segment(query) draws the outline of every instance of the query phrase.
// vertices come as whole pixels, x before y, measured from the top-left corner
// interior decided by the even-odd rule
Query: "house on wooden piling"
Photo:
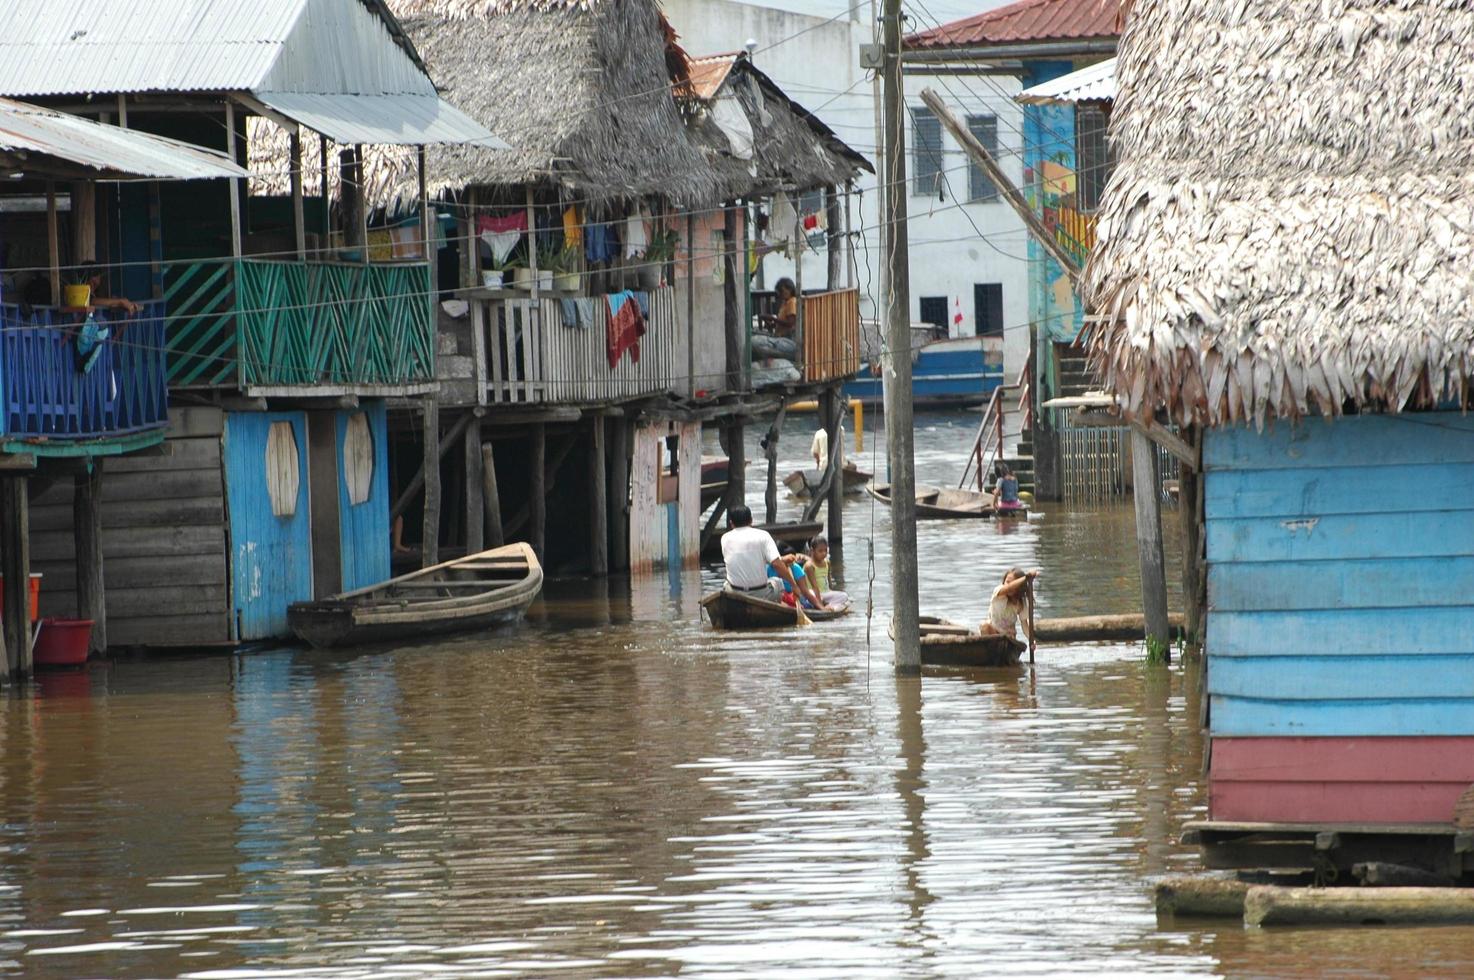
[[[249,158],[248,119],[267,118],[288,133],[287,193],[276,199],[248,196],[244,178],[176,185],[142,182],[110,188],[100,206],[98,261],[112,270],[115,294],[162,306],[172,424],[165,454],[109,491],[103,510],[104,550],[120,549],[107,581],[119,592],[107,640],[114,645],[228,644],[284,634],[286,605],[388,577],[390,544],[385,399],[430,395],[437,389],[430,222],[396,230],[382,250],[370,241],[362,179],[364,146],[383,143],[416,147],[460,140],[500,146],[490,132],[441,99],[411,42],[381,0],[266,0],[242,18],[239,4],[210,0],[168,16],[126,0],[69,0],[0,14],[8,44],[0,91],[87,114],[117,126],[180,139],[243,163]],[[66,560],[64,541],[44,551],[38,538],[37,559]]]
[[[404,28],[459,108],[494,127],[515,149],[496,153],[474,145],[431,149],[428,155],[428,191],[455,223],[440,278],[441,395],[429,412],[399,414],[406,464],[394,484],[395,509],[419,533],[422,557],[525,537],[552,569],[615,570],[694,561],[699,547],[701,424],[771,407],[792,390],[813,390],[846,372],[843,357],[827,352],[772,394],[753,401],[748,367],[749,279],[746,267],[752,198],[783,185],[780,176],[717,160],[712,131],[699,118],[711,93],[697,92],[696,73],[654,0],[482,3],[396,0]],[[833,167],[837,141],[784,100],[772,108],[792,130],[783,152],[808,154],[809,169],[824,168],[821,186],[843,180],[857,154]],[[816,338],[841,351],[854,349],[859,319],[837,298],[814,295]],[[389,150],[370,157],[365,179],[389,206],[414,192],[404,152]]]
[[[138,303],[122,303],[116,266],[107,274],[93,266],[110,245],[110,206],[128,181],[202,181],[243,176],[244,171],[226,157],[177,142],[6,99],[0,99],[0,164],[9,176],[0,190],[0,238],[4,243],[0,290],[0,569],[4,582],[6,673],[28,672],[31,665],[27,587],[32,573],[42,576],[40,611],[49,616],[92,620],[92,648],[106,647],[103,552],[112,552],[125,568],[151,545],[103,528],[103,497],[114,497],[158,463],[168,421],[166,317],[163,303],[143,296]],[[119,591],[138,579],[137,571],[113,578]],[[173,532],[163,526],[144,535],[154,541]],[[107,602],[127,601],[120,591],[107,594]]]
[[[1209,819],[1192,831],[1216,866],[1341,868],[1359,860],[1388,860],[1463,875],[1474,768],[1474,513],[1474,422],[1467,413],[1474,366],[1474,299],[1467,274],[1474,224],[1474,142],[1463,68],[1474,49],[1474,14],[1430,2],[1342,11],[1332,23],[1312,0],[1243,5],[1136,0],[1122,39],[1113,137],[1120,163],[1104,203],[1085,286],[1098,322],[1089,339],[1096,369],[1124,413],[1146,423],[1175,423],[1200,446],[1202,478],[1196,506],[1206,532],[1206,680],[1210,701]]]

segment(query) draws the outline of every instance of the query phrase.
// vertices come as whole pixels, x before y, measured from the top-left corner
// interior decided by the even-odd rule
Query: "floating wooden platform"
[[[1036,642],[1072,642],[1102,640],[1141,640],[1145,634],[1145,620],[1142,614],[1115,615],[1036,619],[1034,629]],[[1181,636],[1184,628],[1184,617],[1179,612],[1169,615],[1169,622],[1175,636]]]

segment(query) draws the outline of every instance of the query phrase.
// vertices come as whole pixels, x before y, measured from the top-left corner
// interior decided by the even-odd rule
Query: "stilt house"
[[[265,0],[249,8],[224,0],[142,5],[126,0],[64,0],[55,4],[14,4],[0,15],[8,55],[0,69],[0,94],[26,97],[121,127],[168,136],[247,160],[247,117],[268,118],[290,134],[285,174],[290,192],[275,200],[247,196],[243,178],[174,185],[141,182],[109,188],[99,210],[97,260],[109,269],[113,294],[161,308],[171,411],[166,454],[105,492],[102,518],[111,645],[230,644],[284,633],[287,604],[384,579],[390,570],[386,398],[430,394],[437,389],[429,221],[398,230],[382,250],[370,246],[361,175],[364,144],[413,146],[468,141],[499,146],[488,130],[441,100],[414,48],[382,0]],[[38,563],[70,560],[67,542],[37,539]],[[39,498],[37,521],[64,521],[66,500]],[[337,201],[327,198],[330,170],[341,176]],[[43,607],[67,597],[43,587]],[[309,197],[304,178],[310,174],[319,193]]]
[[[1105,199],[1085,286],[1097,320],[1089,340],[1096,368],[1124,413],[1147,424],[1176,424],[1201,449],[1201,496],[1186,500],[1206,526],[1209,821],[1191,830],[1215,866],[1295,866],[1347,872],[1352,861],[1391,860],[1458,877],[1467,870],[1474,759],[1474,421],[1467,413],[1474,366],[1474,301],[1467,258],[1474,249],[1474,129],[1465,67],[1474,48],[1474,12],[1429,2],[1328,7],[1308,0],[1237,4],[1136,0],[1122,39],[1112,136],[1120,162]]]

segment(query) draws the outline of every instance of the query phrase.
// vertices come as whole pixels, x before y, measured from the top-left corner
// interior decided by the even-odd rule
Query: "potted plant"
[[[75,269],[69,274],[63,289],[63,305],[67,307],[80,308],[89,307],[91,300],[91,281],[94,274],[92,268],[83,266]]]
[[[680,240],[678,232],[674,229],[657,227],[643,255],[643,264],[638,267],[639,286],[642,290],[651,291],[661,284],[664,265],[674,259]]]
[[[487,289],[501,289],[506,287],[507,273],[511,266],[510,261],[499,263],[493,258],[487,258],[483,263],[481,272],[482,286]]]
[[[566,244],[551,255],[548,260],[548,266],[553,274],[553,288],[558,291],[575,292],[580,289],[581,279],[581,248]]]

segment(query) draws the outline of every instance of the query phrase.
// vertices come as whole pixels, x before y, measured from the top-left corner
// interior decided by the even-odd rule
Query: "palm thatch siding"
[[[691,94],[681,100],[690,107],[691,127],[718,176],[727,198],[775,191],[782,188],[803,190],[845,184],[864,171],[874,173],[874,168],[866,158],[839,139],[830,128],[802,106],[790,99],[769,77],[751,64],[746,53],[693,58],[692,63],[698,81]],[[731,96],[741,104],[753,131],[753,160],[743,160],[734,156],[728,139],[712,117],[709,109],[716,99]]]
[[[1110,130],[1120,160],[1104,199],[1096,246],[1083,277],[1087,302],[1100,319],[1089,340],[1096,368],[1125,411],[1135,417],[1164,408],[1176,422],[1212,424],[1341,412],[1347,404],[1401,410],[1464,394],[1474,367],[1474,177],[1474,91],[1466,82],[1474,56],[1474,9],[1437,0],[1335,0],[1135,0],[1121,41],[1117,69],[1119,93]]]

